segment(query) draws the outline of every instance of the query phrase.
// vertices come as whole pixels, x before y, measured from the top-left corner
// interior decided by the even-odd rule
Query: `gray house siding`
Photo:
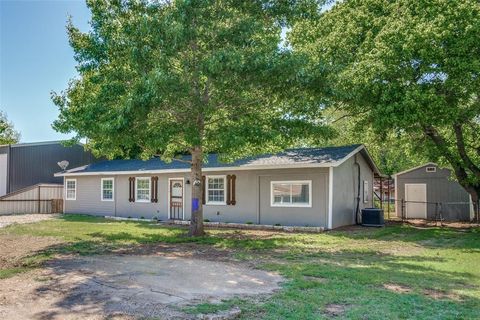
[[[315,169],[307,169],[296,171],[289,171],[263,172],[259,174],[259,199],[260,203],[259,220],[259,224],[275,224],[301,226],[320,226],[327,227],[328,201],[328,168],[319,168]],[[283,181],[300,180],[311,180],[312,184],[312,207],[271,207],[271,181]]]
[[[220,202],[208,203],[208,191],[206,191],[207,202],[203,206],[204,218],[210,221],[301,226],[320,226],[328,229],[353,224],[358,180],[355,158],[361,169],[361,198],[360,209],[373,206],[373,186],[374,174],[381,174],[363,145],[352,145],[336,147],[291,149],[277,154],[267,154],[243,159],[227,164],[221,162],[218,154],[209,154],[203,173],[205,177],[235,175],[235,205],[228,205]],[[177,197],[171,202],[176,203],[174,218],[189,220],[192,205],[189,169],[185,162],[164,162],[156,157],[145,161],[135,159],[102,161],[84,167],[74,168],[56,175],[77,179],[77,200],[65,200],[65,212],[125,217],[170,219],[170,179],[183,179],[183,206],[177,205],[181,198]],[[130,202],[130,177],[153,177],[157,177],[157,202]],[[301,185],[303,191],[309,190],[308,202],[292,203],[302,197],[305,201],[307,197],[306,192],[291,198],[288,193],[299,188],[298,184],[294,187],[287,185],[281,187],[287,194],[283,195],[281,202],[272,204],[272,190],[273,182],[301,182],[310,185],[310,189]],[[101,181],[102,177],[115,179],[114,195],[115,201],[101,201]],[[364,202],[364,190],[368,190],[367,197]],[[176,187],[174,191],[178,194],[180,189]],[[183,207],[183,216],[178,210]],[[189,155],[184,155],[186,162]]]
[[[328,168],[313,168],[309,169],[296,169],[284,170],[280,169],[264,170],[251,170],[205,172],[205,176],[236,174],[236,205],[204,205],[204,218],[211,221],[270,224],[322,226],[326,227],[326,223],[328,208]],[[138,217],[150,218],[155,217],[167,221],[169,208],[168,189],[168,178],[184,178],[185,183],[189,178],[188,173],[171,173],[167,174],[157,174],[158,178],[158,203],[128,202],[129,189],[128,180],[131,175],[72,176],[66,179],[77,179],[77,191],[76,200],[65,200],[65,213],[79,213],[103,216],[107,215],[123,217]],[[270,207],[270,181],[312,180],[312,208],[280,207]],[[101,178],[102,178],[115,178],[114,197],[115,201],[101,201]],[[191,185],[184,183],[184,204],[185,220],[190,219],[191,203]],[[134,175],[138,177],[150,177],[154,175]]]
[[[338,167],[333,168],[333,196],[332,227],[336,228],[341,226],[350,225],[355,223],[355,216],[354,212],[356,207],[356,203],[358,183],[358,170],[355,164],[355,157],[351,157]],[[360,166],[361,175],[360,196],[360,210],[369,207],[373,207],[373,172],[362,154],[358,153],[356,156],[357,161]],[[368,181],[368,199],[365,203],[363,198],[364,186],[363,181]]]
[[[448,169],[444,169],[432,164],[428,164],[414,170],[400,174],[395,177],[396,189],[396,210],[397,216],[401,217],[402,212],[401,203],[402,199],[406,200],[405,189],[405,184],[426,184],[427,202],[433,203],[427,205],[427,219],[434,219],[435,215],[436,207],[434,203],[443,203],[442,215],[445,220],[470,220],[470,207],[469,203],[470,199],[469,194],[462,188],[460,184],[451,178],[451,171]],[[437,168],[435,172],[426,172],[426,166],[433,166]]]

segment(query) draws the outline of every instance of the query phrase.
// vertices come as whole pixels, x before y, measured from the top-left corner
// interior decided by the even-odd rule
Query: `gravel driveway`
[[[21,224],[38,222],[40,221],[49,220],[59,216],[58,214],[24,214],[20,215],[0,215],[0,228],[6,227],[6,226],[17,223]]]

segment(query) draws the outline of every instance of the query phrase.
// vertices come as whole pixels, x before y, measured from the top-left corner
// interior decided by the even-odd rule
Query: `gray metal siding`
[[[444,219],[449,220],[470,220],[470,206],[467,204],[462,205],[457,203],[467,203],[471,201],[469,195],[458,182],[451,179],[451,170],[438,168],[436,172],[426,172],[426,167],[431,165],[426,165],[415,170],[396,176],[396,208],[397,216],[401,217],[401,199],[405,199],[405,184],[421,183],[426,184],[427,194],[427,202],[437,203],[444,203],[442,214]],[[427,204],[427,219],[435,219],[435,204]]]
[[[339,166],[333,169],[333,210],[332,214],[333,220],[332,227],[335,228],[347,225],[351,225],[355,223],[355,216],[354,212],[356,207],[356,201],[358,184],[358,173],[356,165],[354,165],[354,157],[352,157]],[[360,210],[364,208],[371,207],[373,206],[373,171],[367,163],[362,155],[358,152],[357,157],[357,161],[360,165],[361,173],[360,198]],[[363,200],[363,181],[368,181],[368,201],[366,204]]]
[[[9,183],[7,188],[7,192],[12,192],[39,183],[63,183],[62,177],[54,177],[55,173],[61,170],[56,163],[63,160],[69,161],[69,168],[81,166],[96,161],[91,152],[85,152],[83,146],[77,145],[70,147],[66,147],[59,143],[52,143],[54,144],[12,146],[10,149],[10,157],[8,175]]]
[[[204,175],[220,175],[233,174],[237,175],[236,184],[236,205],[204,205],[204,218],[212,221],[272,224],[279,223],[283,225],[316,226],[326,226],[328,187],[328,168],[314,168],[316,169],[266,170],[261,170],[222,172],[209,172]],[[188,173],[158,174],[158,203],[141,203],[128,201],[129,193],[128,175],[115,175],[115,202],[104,202],[100,200],[101,184],[101,177],[112,177],[107,175],[71,177],[77,180],[77,195],[76,200],[65,200],[65,213],[82,213],[94,215],[108,215],[124,217],[140,217],[151,218],[155,216],[163,220],[168,219],[168,178],[184,178],[184,201],[185,219],[190,219],[191,203],[191,185],[185,183],[190,177]],[[271,180],[312,180],[312,208],[286,208],[270,207],[270,184]],[[144,176],[150,177],[153,175],[137,175],[137,177]]]

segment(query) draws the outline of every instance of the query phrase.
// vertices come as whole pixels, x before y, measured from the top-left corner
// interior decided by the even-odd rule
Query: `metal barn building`
[[[421,166],[398,173],[394,175],[395,181],[395,188],[396,210],[397,216],[408,219],[420,219],[437,220],[441,218],[446,221],[469,221],[473,216],[473,209],[470,196],[458,182],[452,179],[452,174],[451,169],[441,168],[434,163],[428,163]]]
[[[55,141],[51,142],[27,143],[0,146],[0,196],[40,183],[47,183],[62,184],[64,180],[60,177],[54,177],[54,173],[61,170],[57,163],[64,160],[69,161],[69,167],[77,167],[91,163],[96,160],[91,153],[84,150],[83,146],[79,145],[68,147],[64,146],[60,141]]]

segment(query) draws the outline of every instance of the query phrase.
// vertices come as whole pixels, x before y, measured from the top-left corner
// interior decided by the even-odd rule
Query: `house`
[[[452,170],[445,168],[440,168],[436,163],[428,163],[421,166],[417,167],[395,174],[395,186],[396,210],[397,216],[402,217],[409,219],[420,219],[437,220],[441,218],[446,221],[466,221],[470,220],[473,213],[473,209],[470,196],[458,182],[452,179]],[[402,211],[402,199],[404,203]]]
[[[53,141],[51,142],[25,143],[0,146],[0,196],[14,192],[40,183],[53,184],[62,184],[64,180],[60,177],[55,177],[54,174],[60,170],[57,162],[66,160],[70,163],[70,167],[75,167],[91,163],[96,160],[90,152],[86,152],[81,145],[76,145],[69,147],[63,146],[60,141]]]
[[[204,218],[213,221],[301,226],[318,226],[330,229],[355,223],[356,198],[360,196],[360,208],[372,206],[373,178],[379,171],[363,144],[338,147],[292,149],[281,153],[252,157],[229,163],[221,163],[217,154],[210,154],[203,170],[205,189],[203,199]],[[147,161],[135,160],[118,160],[104,161],[58,173],[56,177],[64,177],[65,195],[64,213],[79,213],[91,215],[166,219],[190,219],[191,193],[190,168],[188,163],[177,161],[166,163],[156,157]]]

